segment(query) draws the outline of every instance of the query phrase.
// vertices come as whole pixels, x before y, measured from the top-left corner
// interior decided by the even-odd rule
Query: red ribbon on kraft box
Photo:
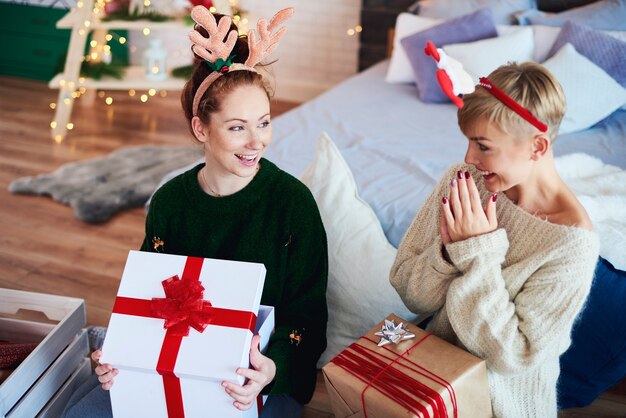
[[[444,400],[442,394],[397,368],[392,367],[394,364],[410,370],[435,384],[443,387],[449,394],[452,404],[452,414],[454,418],[458,417],[455,392],[451,384],[441,377],[407,358],[406,355],[418,346],[432,334],[428,333],[406,350],[399,354],[385,347],[369,348],[356,342],[352,344],[331,361],[366,384],[361,393],[361,403],[363,415],[367,418],[365,399],[365,392],[371,388],[392,400],[414,415],[431,418],[446,418],[450,416]],[[361,337],[376,347],[376,342],[366,337]],[[430,411],[434,413],[431,417]],[[388,355],[383,354],[388,351]]]

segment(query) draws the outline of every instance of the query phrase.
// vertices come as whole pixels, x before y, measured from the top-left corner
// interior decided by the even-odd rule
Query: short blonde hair
[[[531,62],[521,64],[511,63],[502,66],[493,71],[488,77],[492,84],[498,87],[523,107],[530,111],[537,119],[548,125],[547,133],[552,142],[558,133],[559,126],[566,110],[566,102],[562,88],[557,80],[544,66]],[[527,137],[538,133],[536,128],[496,98],[484,88],[477,86],[474,92],[463,97],[464,106],[457,111],[458,123],[461,130],[465,134],[472,129],[477,121],[486,119],[489,123],[494,123],[499,129],[508,134],[520,138]]]

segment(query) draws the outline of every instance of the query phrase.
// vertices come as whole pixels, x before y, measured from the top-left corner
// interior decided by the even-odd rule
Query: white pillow
[[[519,63],[532,60],[534,49],[534,40],[532,28],[528,27],[524,27],[505,35],[481,40],[473,42],[453,44],[442,46],[445,53],[462,63],[467,72],[476,80],[480,77],[486,76],[500,66],[512,61]]]
[[[517,32],[520,28],[520,26],[516,25],[496,25],[498,36],[507,36],[510,34]]]
[[[551,58],[542,63],[559,81],[565,93],[567,104],[567,110],[560,127],[559,134],[565,134],[586,129],[605,118],[626,103],[626,90],[603,70],[578,52],[571,44],[567,43]]]
[[[404,49],[400,44],[400,40],[415,33],[425,30],[442,22],[442,20],[417,16],[409,13],[400,13],[397,18],[394,35],[393,48],[389,65],[386,76],[385,81],[391,83],[414,83],[414,73],[408,57]]]
[[[389,275],[397,250],[389,243],[375,214],[369,205],[358,196],[355,180],[347,164],[330,138],[323,132],[316,143],[316,159],[303,175],[302,180],[310,189],[317,202],[326,231],[328,241],[329,269],[327,296],[329,318],[327,332],[327,348],[317,364],[320,368],[389,314],[393,313],[412,322],[416,317],[405,306],[389,281]]]
[[[532,25],[534,34],[535,50],[533,57],[534,62],[541,63],[547,59],[550,51],[560,32],[561,28],[542,25]]]

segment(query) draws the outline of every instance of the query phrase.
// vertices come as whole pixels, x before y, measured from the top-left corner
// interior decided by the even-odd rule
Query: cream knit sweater
[[[504,418],[556,418],[556,384],[559,373],[559,357],[569,346],[572,325],[588,294],[599,250],[597,234],[581,228],[553,224],[529,214],[500,193],[497,202],[498,230],[446,246],[452,265],[442,257],[442,245],[439,227],[442,196],[449,196],[449,183],[458,170],[471,171],[484,203],[492,194],[485,189],[482,179],[473,167],[461,165],[449,170],[411,224],[400,245],[390,276],[391,282],[409,309],[416,313],[435,313],[428,330],[486,360],[494,416]]]

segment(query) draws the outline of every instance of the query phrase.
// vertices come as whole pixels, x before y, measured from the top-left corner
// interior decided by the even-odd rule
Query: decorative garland
[[[117,79],[122,79],[126,70],[126,66],[118,64],[107,64],[103,62],[92,63],[90,62],[83,62],[81,65],[80,76],[83,77],[90,78],[95,80],[99,80],[103,77],[108,76]]]
[[[193,65],[185,65],[187,66],[182,66],[174,68],[171,73],[172,76],[177,78],[181,78],[187,80],[189,80],[191,77],[193,69]]]

